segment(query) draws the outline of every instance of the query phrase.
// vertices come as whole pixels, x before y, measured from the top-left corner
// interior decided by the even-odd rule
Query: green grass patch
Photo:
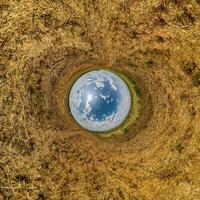
[[[198,85],[199,87],[200,83],[200,73],[197,73],[193,78],[193,83],[194,85]]]
[[[145,60],[145,65],[149,67],[153,67],[151,66],[155,65],[155,62],[151,59],[146,61]]]

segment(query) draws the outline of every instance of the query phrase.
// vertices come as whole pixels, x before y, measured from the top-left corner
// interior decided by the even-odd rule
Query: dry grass
[[[200,85],[199,81],[200,65],[200,0],[194,0],[99,0],[95,1],[89,0],[0,0],[0,158],[0,199],[14,199],[91,200],[183,200],[200,200],[200,175],[199,171],[200,161]],[[54,102],[63,102],[63,94],[58,95],[58,84],[66,85],[65,75],[73,76],[73,69],[88,63],[100,63],[107,67],[120,66],[121,70],[129,73],[136,81],[141,90],[143,101],[142,120],[138,121],[139,127],[128,131],[130,136],[124,140],[102,140],[82,132],[68,120],[66,124],[60,112],[65,112],[65,108],[56,106]]]

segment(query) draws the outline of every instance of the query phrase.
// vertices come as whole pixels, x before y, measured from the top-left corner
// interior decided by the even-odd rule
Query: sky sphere
[[[126,84],[119,76],[114,73],[107,70],[94,70],[84,74],[76,80],[70,91],[69,98],[69,107],[72,115],[79,125],[88,130],[96,132],[103,132],[108,131],[120,125],[124,121],[128,114],[131,106],[131,97],[130,92]]]

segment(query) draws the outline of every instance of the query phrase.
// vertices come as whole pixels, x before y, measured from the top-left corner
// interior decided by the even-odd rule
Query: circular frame
[[[66,89],[67,92],[65,100],[66,104],[66,109],[67,113],[70,113],[71,119],[76,126],[79,126],[81,130],[85,129],[84,130],[94,135],[102,137],[109,137],[114,135],[118,135],[127,134],[128,130],[130,127],[138,117],[139,116],[140,104],[140,97],[137,92],[136,83],[124,74],[119,71],[119,70],[106,67],[98,66],[88,66],[87,68],[83,69],[76,73],[75,74],[69,81],[68,85],[68,89]],[[69,105],[69,97],[71,89],[75,82],[83,75],[89,72],[96,70],[106,70],[111,72],[117,75],[124,81],[128,88],[130,93],[131,99],[131,105],[128,113],[126,117],[121,124],[107,131],[101,132],[97,131],[93,131],[83,128],[74,118],[71,113]]]

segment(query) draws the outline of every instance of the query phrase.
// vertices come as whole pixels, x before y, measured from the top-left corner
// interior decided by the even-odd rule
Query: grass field
[[[0,200],[96,200],[200,200],[200,44],[200,0],[0,0]],[[94,136],[81,129],[72,121],[65,105],[66,94],[70,87],[70,82],[83,68],[103,66],[109,69],[116,69],[129,76],[138,87],[138,94],[141,98],[141,109],[135,125],[125,130],[126,134],[107,139]]]

